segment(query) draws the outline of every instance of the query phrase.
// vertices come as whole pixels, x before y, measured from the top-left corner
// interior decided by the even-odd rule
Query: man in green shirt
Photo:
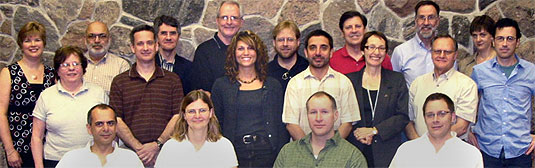
[[[286,144],[280,152],[274,164],[274,168],[283,167],[367,167],[366,159],[359,150],[344,139],[340,137],[339,133],[334,131],[334,123],[339,116],[336,106],[335,99],[326,92],[320,91],[315,93],[307,100],[306,104],[308,120],[312,131],[302,139]]]

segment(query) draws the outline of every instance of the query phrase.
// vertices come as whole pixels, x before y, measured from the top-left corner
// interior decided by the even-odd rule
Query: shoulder
[[[461,84],[466,84],[468,83],[472,85],[476,85],[477,84],[473,81],[474,80],[465,74],[458,71],[455,71],[455,74],[454,74],[460,82],[458,83]]]
[[[170,71],[169,71],[162,69],[162,70],[164,74],[164,78],[167,78],[171,80],[176,82],[177,81],[180,79],[178,75],[177,74]]]
[[[217,145],[227,146],[233,149],[233,145],[230,140],[227,139],[227,138],[223,136],[217,141],[213,143],[219,144]]]
[[[276,89],[282,89],[282,87],[278,80],[275,79],[275,78],[268,76],[267,76],[265,81],[265,85]]]
[[[288,143],[283,146],[280,152],[280,154],[281,154],[285,155],[283,154],[289,153],[293,151],[297,151],[297,149],[298,149],[300,145],[299,143],[301,143],[301,140],[297,140],[299,141],[293,141]]]
[[[215,39],[214,41],[213,37],[203,42],[197,47],[196,52],[199,51],[204,51],[209,50],[215,46],[216,44],[217,46]]]
[[[188,65],[192,64],[192,62],[184,57],[183,56],[179,56],[178,54],[176,55],[175,56],[175,62],[179,64],[179,65],[186,66],[190,66]]]
[[[118,81],[125,80],[129,78],[129,75],[131,70],[129,70],[131,69],[127,70],[117,75],[113,78],[113,82],[112,83],[116,81],[116,80]],[[130,67],[133,68],[135,67]]]
[[[347,78],[348,78],[352,81],[359,80],[357,79],[362,78],[363,73],[362,69],[361,71],[352,72],[347,74],[345,74]]]
[[[131,159],[139,159],[139,158],[136,153],[130,150],[117,147],[116,146],[115,151],[116,149],[119,154],[120,155],[124,157],[127,157]]]

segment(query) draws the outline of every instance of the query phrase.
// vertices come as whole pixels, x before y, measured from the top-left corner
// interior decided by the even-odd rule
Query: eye
[[[95,126],[100,127],[104,125],[104,122],[98,121],[99,122],[95,122]]]
[[[309,111],[309,114],[316,114],[318,112],[315,110],[311,110],[313,111]]]
[[[317,47],[315,45],[311,45],[307,48],[310,50],[315,50]]]
[[[328,50],[329,47],[326,45],[321,45],[321,50],[324,51]]]
[[[193,109],[190,109],[186,111],[186,113],[190,114],[194,114],[197,112]]]
[[[113,126],[117,123],[114,121],[108,121],[106,124],[109,126]]]

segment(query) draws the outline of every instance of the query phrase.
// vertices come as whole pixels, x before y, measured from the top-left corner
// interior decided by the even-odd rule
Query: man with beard
[[[155,34],[157,34],[159,46],[159,49],[155,56],[156,64],[164,69],[175,73],[181,78],[184,94],[185,95],[191,91],[189,85],[189,73],[191,69],[192,62],[177,54],[176,50],[181,32],[181,28],[179,22],[174,18],[170,16],[165,15],[161,15],[154,20],[154,24]]]
[[[282,121],[287,124],[287,129],[294,140],[299,140],[312,131],[307,120],[307,115],[306,102],[309,97],[316,92],[321,91],[326,92],[335,97],[336,101],[340,103],[337,109],[341,116],[334,122],[334,129],[337,130],[342,138],[346,138],[351,131],[352,122],[360,120],[360,114],[359,107],[351,81],[344,75],[333,70],[329,65],[329,60],[332,54],[333,44],[332,37],[326,32],[322,30],[316,30],[309,33],[305,40],[305,54],[309,62],[309,67],[295,76],[289,81],[285,96],[284,106],[282,118]]]
[[[287,86],[290,79],[308,67],[308,61],[303,57],[299,55],[297,51],[300,44],[299,39],[301,34],[296,24],[292,21],[286,20],[276,25],[272,33],[273,37],[273,45],[276,52],[277,53],[272,61],[268,65],[268,75],[276,79],[280,82],[282,86],[285,92]]]
[[[439,17],[440,10],[439,6],[433,1],[420,1],[415,8],[415,21],[417,32],[413,38],[396,47],[393,52],[391,61],[392,63],[393,70],[403,73],[408,89],[415,78],[426,73],[432,72],[434,67],[431,56],[431,43],[432,39],[436,34],[436,30],[439,26],[440,16]]]
[[[124,59],[113,54],[108,52],[111,42],[111,36],[105,23],[98,21],[96,21],[89,24],[86,30],[85,41],[88,51],[88,53],[84,54],[87,57],[88,63],[84,76],[84,80],[92,83],[96,84],[104,89],[107,95],[109,95],[111,83],[114,77],[119,74],[129,69],[130,67],[129,63]]]

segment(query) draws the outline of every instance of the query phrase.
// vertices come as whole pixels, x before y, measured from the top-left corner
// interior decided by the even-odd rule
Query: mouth
[[[39,48],[31,48],[27,50],[33,53],[34,53],[39,51]]]
[[[249,61],[253,58],[251,57],[241,57],[241,60],[245,61]]]
[[[504,53],[509,51],[511,49],[505,48],[500,48],[499,51]]]
[[[370,56],[369,59],[373,60],[378,61],[383,57],[379,56]]]
[[[435,125],[430,128],[433,130],[437,130],[443,127],[443,125]]]
[[[320,129],[325,127],[327,125],[323,124],[316,124],[312,126],[315,128]]]

